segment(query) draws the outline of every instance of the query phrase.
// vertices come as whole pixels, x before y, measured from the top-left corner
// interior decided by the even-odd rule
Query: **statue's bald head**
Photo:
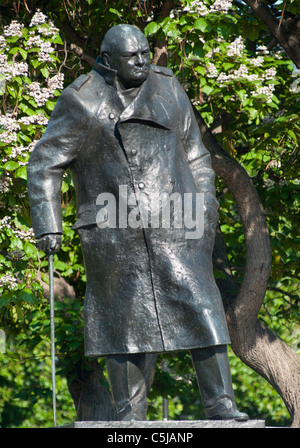
[[[117,71],[118,78],[125,88],[135,87],[140,85],[144,82],[148,75],[150,64],[150,51],[148,42],[145,36],[137,27],[131,25],[123,24],[111,28],[106,34],[103,40],[101,47],[100,55],[105,65]]]
[[[147,39],[146,38],[139,28],[135,26],[126,24],[121,24],[113,27],[106,33],[102,42],[100,53],[101,57],[104,54],[111,54],[120,49],[130,40],[134,40],[139,42],[148,45]]]

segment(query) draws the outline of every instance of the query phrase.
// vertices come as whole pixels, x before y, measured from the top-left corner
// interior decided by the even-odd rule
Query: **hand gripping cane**
[[[49,248],[48,255],[49,281],[50,310],[50,316],[51,338],[51,363],[52,385],[52,391],[53,413],[53,420],[54,428],[56,425],[56,381],[55,358],[55,332],[54,309],[54,286],[53,263],[53,252]]]

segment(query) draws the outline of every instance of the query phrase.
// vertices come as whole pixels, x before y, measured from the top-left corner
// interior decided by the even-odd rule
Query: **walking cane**
[[[49,282],[50,307],[50,316],[51,338],[51,363],[52,385],[52,391],[53,413],[53,418],[54,428],[56,425],[56,380],[55,357],[55,333],[54,310],[54,287],[53,264],[53,254],[50,249],[48,253]]]

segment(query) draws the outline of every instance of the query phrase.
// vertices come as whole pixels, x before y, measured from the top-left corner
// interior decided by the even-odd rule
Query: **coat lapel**
[[[170,95],[170,91],[162,81],[163,75],[157,74],[160,72],[159,67],[151,66],[148,77],[137,96],[124,110],[120,116],[119,123],[129,121],[136,121],[150,123],[168,130],[172,127],[170,116],[167,110],[172,110],[174,102],[173,98]],[[101,58],[97,58],[94,68],[105,80],[107,84],[116,87],[116,71],[104,66]]]
[[[167,93],[158,81],[157,76],[151,67],[148,77],[137,96],[132,102],[123,112],[120,116],[119,122],[134,121],[149,123],[168,130],[171,129],[171,120],[168,112],[172,107],[172,98],[168,98]]]

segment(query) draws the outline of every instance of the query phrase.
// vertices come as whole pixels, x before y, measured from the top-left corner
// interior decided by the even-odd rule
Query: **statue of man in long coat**
[[[211,419],[248,419],[247,415],[237,410],[233,393],[226,346],[230,342],[221,298],[213,276],[212,256],[217,220],[218,204],[215,195],[214,176],[208,151],[204,147],[188,97],[170,69],[151,65],[149,45],[141,31],[131,25],[118,25],[107,32],[102,44],[100,56],[91,72],[81,76],[63,91],[51,116],[46,132],[33,151],[28,164],[28,186],[34,230],[41,250],[54,252],[60,248],[62,231],[61,182],[66,168],[71,174],[76,192],[77,220],[73,228],[78,229],[84,257],[87,281],[84,307],[85,351],[87,356],[106,356],[108,377],[119,420],[145,420],[147,411],[146,390],[146,355],[155,353],[190,350],[207,417]]]

